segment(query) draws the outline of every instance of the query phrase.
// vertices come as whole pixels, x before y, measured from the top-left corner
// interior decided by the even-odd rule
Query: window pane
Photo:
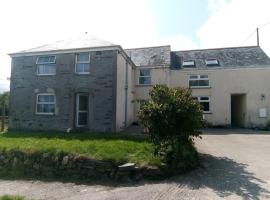
[[[85,71],[84,70],[83,64],[76,64],[76,72],[80,73]]]
[[[143,84],[147,85],[151,84],[151,77],[140,77],[139,80],[139,84]]]
[[[200,100],[207,101],[209,101],[209,97],[200,97]]]
[[[208,78],[208,75],[200,75],[200,78]]]
[[[87,125],[88,117],[88,113],[82,112],[84,113],[79,113],[78,116],[78,125],[82,126],[83,125]]]
[[[49,60],[50,61],[48,62],[55,63],[55,56],[50,56]]]
[[[195,61],[193,60],[186,60],[188,61],[183,61],[183,64],[181,64],[185,67],[194,67],[195,65]]]
[[[37,64],[42,64],[51,63],[55,63],[56,57],[54,56],[39,56],[37,59]]]
[[[55,101],[55,96],[53,95],[38,95],[38,103],[54,103]]]
[[[199,81],[197,80],[189,80],[189,86],[192,87],[199,86]]]
[[[140,76],[150,76],[150,69],[141,69],[140,72]]]
[[[90,70],[90,65],[88,64],[83,64],[84,73],[85,72],[89,72]]]
[[[55,104],[38,104],[37,107],[37,112],[40,113],[54,113],[55,111]]]
[[[88,96],[79,96],[79,111],[88,111]]]
[[[198,82],[199,86],[209,86],[209,80],[199,80],[199,82],[198,80],[199,84]]]
[[[76,72],[81,73],[89,72],[90,70],[90,65],[85,63],[77,63],[76,66]]]
[[[219,65],[219,63],[217,59],[208,59],[205,61],[207,66],[215,66]]]
[[[89,62],[89,53],[80,53],[78,54],[77,55],[77,62]]]
[[[38,65],[37,67],[37,71],[38,75],[55,75],[56,73],[56,65]]]
[[[190,75],[190,79],[197,79],[199,77],[196,75]]]
[[[210,111],[210,105],[209,104],[211,103],[207,102],[200,102],[200,104],[202,107],[203,111]]]

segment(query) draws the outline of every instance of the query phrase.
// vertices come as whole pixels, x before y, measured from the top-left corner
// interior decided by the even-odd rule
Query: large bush
[[[192,98],[191,89],[180,87],[170,88],[165,85],[156,85],[150,92],[150,100],[141,104],[141,107],[138,115],[140,124],[149,131],[151,141],[155,144],[155,153],[162,157],[165,162],[171,167],[178,169],[179,167],[184,168],[188,168],[194,166],[197,161],[197,153],[193,145],[192,137],[199,137],[200,129],[202,126],[202,111],[199,103]]]

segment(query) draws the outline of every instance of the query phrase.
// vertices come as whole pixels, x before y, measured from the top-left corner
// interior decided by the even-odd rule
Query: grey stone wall
[[[57,130],[64,131],[69,128],[75,129],[76,97],[77,93],[89,93],[89,126],[86,130],[101,131],[115,131],[115,103],[117,52],[116,50],[109,50],[107,51],[102,51],[101,55],[96,55],[96,52],[90,52],[90,75],[81,75],[75,74],[75,53],[61,54],[56,54],[56,75],[52,76],[36,76],[36,62],[37,56],[12,57],[11,81],[10,117],[9,129],[14,130]],[[56,115],[36,115],[36,97],[37,93],[45,93],[48,92],[55,93],[56,97]]]

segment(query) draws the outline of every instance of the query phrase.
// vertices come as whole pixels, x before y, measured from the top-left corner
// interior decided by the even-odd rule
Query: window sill
[[[52,76],[56,76],[56,74],[37,74],[37,76],[41,77]]]
[[[81,76],[86,75],[90,75],[90,72],[86,73],[81,73],[75,72],[75,75],[80,75]]]
[[[137,84],[136,87],[152,87],[154,85],[150,84]]]
[[[212,87],[210,86],[193,86],[189,88],[193,89],[210,89]]]
[[[36,115],[45,116],[54,116],[56,114],[54,113],[35,113]]]
[[[212,114],[212,112],[210,111],[203,111],[203,114]]]

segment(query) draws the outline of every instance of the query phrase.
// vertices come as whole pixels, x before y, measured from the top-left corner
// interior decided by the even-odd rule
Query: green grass
[[[0,200],[24,200],[24,198],[20,196],[16,196],[4,195],[5,196],[0,196]]]
[[[160,160],[153,155],[153,146],[147,139],[139,138],[135,138],[130,136],[113,133],[56,133],[52,132],[48,133],[38,132],[2,132],[0,135],[0,149],[13,150],[17,150],[25,152],[45,152],[54,153],[61,152],[69,154],[76,154],[86,156],[100,160],[110,160],[116,163],[133,162],[140,166],[151,165],[160,165]]]

